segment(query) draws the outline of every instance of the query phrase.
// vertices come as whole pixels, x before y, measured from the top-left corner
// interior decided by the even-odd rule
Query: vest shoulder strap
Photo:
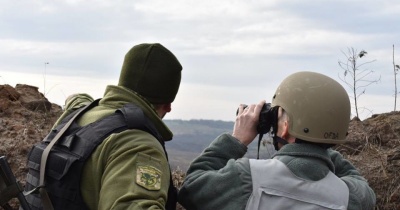
[[[99,99],[86,106],[75,111],[63,119],[57,127],[51,131],[47,137],[41,142],[33,147],[29,155],[28,162],[29,171],[27,177],[26,195],[30,204],[39,208],[43,205],[43,210],[54,209],[53,207],[73,208],[84,205],[79,188],[80,174],[83,167],[84,163],[98,145],[111,134],[121,132],[130,129],[139,129],[147,132],[154,136],[162,146],[166,155],[165,145],[162,137],[152,122],[146,116],[141,108],[133,104],[127,104],[123,107],[117,110],[111,115],[84,126],[80,126],[74,121],[86,111],[98,105]],[[168,198],[175,198],[174,203],[176,203],[176,196],[172,195],[171,192],[176,192],[171,180]],[[70,184],[63,183],[61,189],[58,187],[60,180],[70,182]],[[75,197],[75,201],[67,200]],[[39,198],[37,192],[40,192],[40,200]],[[69,189],[62,189],[66,186]],[[64,206],[71,204],[69,207]]]

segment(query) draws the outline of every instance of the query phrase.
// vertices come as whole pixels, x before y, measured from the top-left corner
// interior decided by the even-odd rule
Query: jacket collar
[[[173,135],[169,128],[165,124],[162,120],[158,115],[152,104],[151,104],[144,98],[135,92],[129,89],[120,86],[108,85],[105,91],[104,97],[100,100],[99,104],[102,105],[111,107],[117,109],[123,106],[128,103],[134,104],[140,107],[143,111],[145,115],[149,118],[163,138],[164,141],[168,141],[172,139]]]
[[[279,156],[310,157],[316,158],[321,160],[325,162],[329,168],[333,173],[335,172],[335,168],[333,163],[329,155],[328,150],[315,145],[304,143],[300,144],[296,143],[292,143],[284,146],[276,153],[275,153],[274,157],[278,157],[279,160]]]

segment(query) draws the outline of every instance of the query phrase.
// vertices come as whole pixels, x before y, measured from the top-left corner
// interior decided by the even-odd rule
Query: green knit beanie
[[[144,43],[135,46],[129,50],[125,57],[120,76],[118,85],[131,89],[147,99],[151,104],[161,104],[173,102],[178,91],[181,79],[181,74],[182,66],[172,52],[160,44],[158,43],[151,44]]]

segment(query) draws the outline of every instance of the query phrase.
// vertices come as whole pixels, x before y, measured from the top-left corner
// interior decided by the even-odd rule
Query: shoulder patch
[[[136,183],[141,186],[149,190],[160,190],[161,186],[161,176],[162,174],[160,170],[152,166],[139,165],[137,166],[136,175]]]

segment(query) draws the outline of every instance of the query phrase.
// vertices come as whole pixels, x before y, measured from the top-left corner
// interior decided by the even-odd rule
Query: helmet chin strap
[[[282,143],[280,144],[284,145],[288,144],[288,141],[282,138],[275,135],[273,137],[273,144],[276,151],[277,151],[279,150],[278,143]]]
[[[279,119],[278,114],[279,107],[277,106],[278,107],[274,107],[274,121],[272,125],[273,143],[275,150],[277,151],[279,150],[278,143],[282,143],[280,144],[284,145],[288,144],[288,141],[278,136],[277,135],[278,127],[278,123]]]

